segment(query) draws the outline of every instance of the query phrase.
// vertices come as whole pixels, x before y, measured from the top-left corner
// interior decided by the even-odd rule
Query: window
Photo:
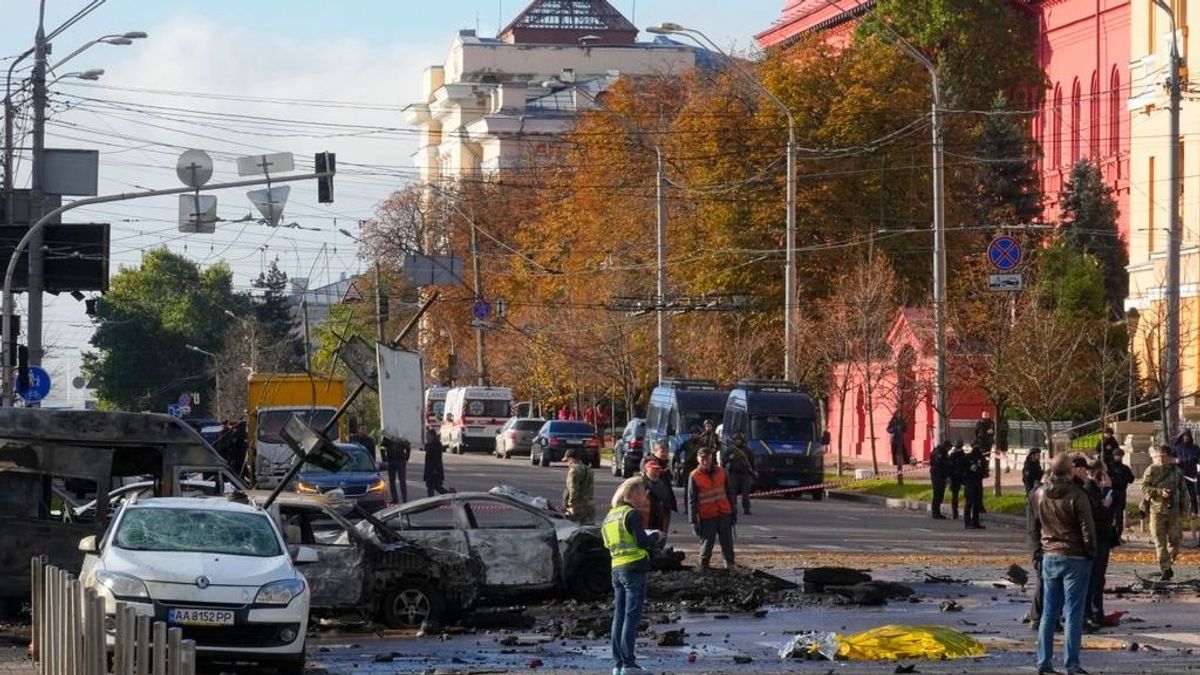
[[[1156,22],[1157,14],[1160,10],[1156,5],[1155,0],[1145,0],[1148,6],[1147,15],[1147,45],[1146,53],[1151,54],[1155,54],[1157,50],[1157,37]]]
[[[1081,102],[1081,88],[1079,80],[1077,78],[1072,85],[1070,120],[1070,161],[1072,166],[1077,163],[1081,156],[1081,117],[1082,113]]]
[[[594,427],[586,422],[564,421],[557,421],[550,424],[549,433],[564,434],[586,434],[593,435],[596,433]]]
[[[749,438],[756,440],[784,442],[808,442],[814,440],[814,423],[812,419],[778,415],[751,415]]]
[[[1108,123],[1109,127],[1109,154],[1116,157],[1120,154],[1121,126],[1121,120],[1123,104],[1122,98],[1120,72],[1118,68],[1114,66],[1111,73],[1109,99],[1110,110]]]
[[[492,500],[471,500],[465,504],[472,527],[478,529],[536,529],[543,522],[536,515],[518,507]]]
[[[1147,235],[1147,256],[1155,251],[1155,220],[1157,207],[1155,198],[1156,194],[1155,157],[1151,156],[1148,161],[1148,173],[1147,180],[1148,202]]]
[[[417,511],[397,516],[389,521],[389,525],[405,530],[447,530],[454,529],[455,525],[453,506],[452,502],[443,502],[433,506]]]
[[[1057,168],[1062,166],[1062,150],[1061,146],[1062,142],[1063,127],[1062,110],[1062,93],[1061,86],[1056,85],[1053,97],[1051,116],[1052,114],[1051,127],[1051,159],[1053,167]]]
[[[508,417],[510,413],[510,401],[501,399],[468,399],[464,401],[464,416],[477,417],[486,417],[497,418]]]
[[[1094,72],[1092,76],[1089,106],[1090,113],[1089,128],[1089,139],[1088,156],[1098,159],[1102,155],[1100,140],[1102,125],[1101,117],[1103,108],[1100,90],[1100,76],[1098,72]]]

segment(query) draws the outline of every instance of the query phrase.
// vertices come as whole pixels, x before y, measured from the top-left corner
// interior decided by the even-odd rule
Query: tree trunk
[[[1043,420],[1047,451],[1047,456],[1052,459],[1054,455],[1054,446],[1052,424],[1052,420],[1048,419]]]
[[[1013,458],[1007,454],[1009,450],[1008,445],[1008,422],[1006,414],[1007,400],[1002,397],[993,401],[995,408],[996,440],[995,447],[998,458],[1002,451],[1012,462]],[[999,460],[997,459],[995,464],[996,472],[994,483],[994,494],[998,497],[1002,494],[1001,479],[999,473]]]
[[[846,407],[846,398],[849,388],[846,384],[849,374],[849,368],[847,365],[840,389],[839,406],[839,417],[838,440],[836,471],[837,476],[841,477],[843,473],[844,462],[843,447],[843,432],[845,428],[844,422]]]
[[[866,385],[867,396],[866,399],[866,404],[868,412],[868,421],[870,433],[870,441],[872,468],[874,474],[878,474],[879,470],[878,459],[876,453],[876,432],[874,420],[874,406],[873,387],[868,375]]]
[[[995,433],[993,451],[993,463],[994,495],[998,497],[1002,494],[1001,467],[1001,443],[1000,432],[1002,428],[1002,409],[1000,405],[994,403],[994,412],[993,416]]]

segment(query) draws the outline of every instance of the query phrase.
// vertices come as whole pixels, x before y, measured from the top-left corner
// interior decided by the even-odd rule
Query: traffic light
[[[27,346],[23,345],[19,345],[17,349],[17,367],[18,369],[16,381],[16,387],[18,391],[26,391],[30,388],[29,367],[29,351]]]
[[[336,168],[335,153],[325,152],[315,154],[315,173],[327,173],[330,175],[318,178],[318,203],[333,203],[333,176]]]

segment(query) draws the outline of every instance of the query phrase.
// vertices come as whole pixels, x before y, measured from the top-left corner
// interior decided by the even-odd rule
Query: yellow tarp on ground
[[[848,636],[838,636],[839,649],[836,656],[840,660],[948,659],[981,656],[986,653],[982,644],[970,636],[945,626],[929,625],[925,626],[887,625]]]

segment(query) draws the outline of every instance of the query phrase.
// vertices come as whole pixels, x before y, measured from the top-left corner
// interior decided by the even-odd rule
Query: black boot
[[[945,516],[939,511],[934,511],[932,514],[932,518],[935,519],[942,520],[940,519],[945,519]]]

